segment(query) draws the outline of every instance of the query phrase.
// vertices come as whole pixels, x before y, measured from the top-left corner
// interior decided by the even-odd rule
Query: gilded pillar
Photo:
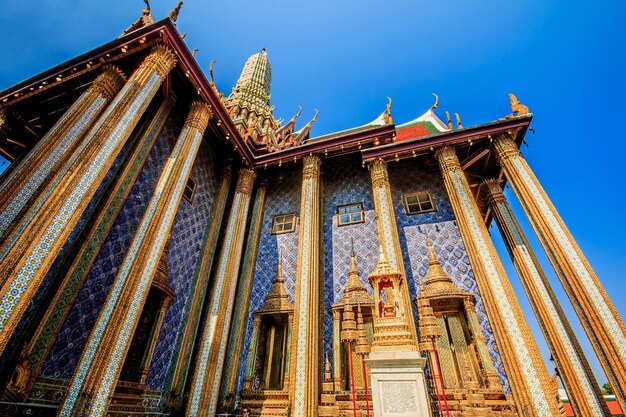
[[[381,159],[372,161],[369,166],[371,176],[375,208],[377,216],[377,227],[380,245],[381,244],[391,266],[405,277],[406,277],[398,233],[386,162]],[[405,284],[401,290],[401,296],[403,300],[403,305],[407,306],[404,313],[406,314],[411,337],[417,344],[417,335],[411,306],[412,304],[408,290],[408,286]]]
[[[337,309],[332,311],[333,321],[333,370],[332,374],[334,387],[334,391],[338,392],[343,390],[341,382],[342,378],[341,371],[343,368],[342,364],[341,351],[341,340],[340,336],[341,326],[341,311]]]
[[[157,111],[149,126],[141,136],[137,147],[129,157],[130,163],[126,165],[113,186],[112,191],[105,196],[102,204],[103,210],[94,221],[94,225],[88,233],[60,285],[43,320],[39,323],[38,327],[27,348],[28,367],[32,370],[33,380],[39,375],[43,363],[54,343],[56,337],[83,283],[127,197],[147,157],[172,110],[174,104],[166,99]]]
[[[493,140],[494,149],[499,162],[544,249],[548,255],[567,294],[577,313],[615,392],[622,408],[626,408],[626,329],[614,306],[592,268],[537,179],[510,136],[499,136]]]
[[[156,46],[117,95],[75,151],[78,159],[71,170],[48,185],[23,219],[23,232],[12,235],[15,239],[8,243],[9,249],[0,267],[0,289],[0,351],[4,350],[9,340],[55,259],[103,180],[106,174],[166,76],[176,63],[175,55],[164,46]]]
[[[74,150],[80,143],[85,133],[93,124],[109,102],[113,99],[124,83],[124,77],[120,70],[113,66],[107,65],[88,88],[38,142],[35,146],[19,163],[0,186],[0,193],[3,197],[0,207],[0,237],[16,219],[18,215],[49,177],[57,174],[58,169],[63,169],[64,162],[71,157]],[[65,165],[66,171],[69,166]]]
[[[560,416],[555,398],[549,395],[550,379],[540,354],[513,290],[501,264],[459,162],[454,147],[444,147],[435,153],[441,170],[445,186],[472,266],[505,367],[515,402],[521,415],[551,416],[555,417]]]
[[[249,312],[250,296],[255,268],[264,206],[267,190],[267,183],[263,182],[257,187],[253,207],[252,214],[243,263],[238,286],[231,331],[229,336],[228,351],[225,360],[223,373],[225,380],[220,389],[220,406],[229,411],[237,402],[235,396],[238,383],[239,367]]]
[[[253,384],[254,372],[256,365],[256,353],[261,322],[262,316],[258,315],[254,316],[252,334],[250,343],[248,351],[247,362],[244,375],[243,388],[244,391],[251,390]]]
[[[220,181],[205,236],[201,251],[202,258],[198,264],[192,286],[194,294],[188,298],[185,308],[185,315],[182,321],[183,325],[175,349],[172,372],[163,392],[169,395],[166,408],[170,411],[177,410],[182,406],[183,392],[189,369],[192,351],[199,325],[200,318],[207,292],[216,246],[229,193],[232,176],[231,167],[227,166],[221,172]]]
[[[320,310],[321,291],[320,278],[320,207],[321,203],[320,188],[320,159],[315,156],[303,157],[303,169],[300,211],[299,237],[296,276],[296,287],[294,313],[294,327],[291,348],[291,409],[293,417],[316,417],[320,390],[319,382],[321,357],[320,350],[321,339]]]
[[[59,412],[59,417],[67,417],[77,414],[103,417],[106,413],[109,399],[112,394],[138,321],[164,249],[185,187],[205,130],[212,113],[205,103],[193,103],[182,131],[158,181],[156,188],[125,258],[122,264],[85,348],[70,385],[68,392]]]
[[[186,413],[188,417],[209,416],[215,416],[219,394],[219,390],[235,298],[247,219],[253,185],[256,175],[251,169],[241,169],[229,217],[225,238],[221,252],[211,298],[199,348],[196,366],[194,372]]]
[[[493,179],[482,182],[480,190],[484,193],[514,264],[532,307],[549,346],[576,415],[587,417],[595,417],[610,414],[588,363],[582,353],[580,346],[550,285],[509,205],[504,196],[498,180]]]

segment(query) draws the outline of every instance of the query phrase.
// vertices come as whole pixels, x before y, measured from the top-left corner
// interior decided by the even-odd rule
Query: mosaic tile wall
[[[367,277],[374,269],[379,256],[379,247],[376,220],[370,175],[367,168],[362,168],[360,160],[355,158],[350,160],[344,159],[322,164],[324,201],[323,211],[324,283],[324,336],[323,341],[324,355],[328,354],[332,364],[332,316],[329,308],[342,297],[347,280],[350,261],[351,242],[353,239],[357,265],[363,284],[371,292],[371,288],[367,282]],[[337,217],[337,207],[354,203],[363,203],[365,222],[351,225],[338,226]]]
[[[167,308],[147,380],[148,387],[152,389],[161,389],[172,361],[173,349],[175,345],[181,325],[185,305],[190,292],[190,287],[199,257],[209,215],[216,195],[217,183],[216,155],[208,145],[209,141],[205,140],[200,148],[190,175],[197,181],[196,189],[192,204],[183,198],[180,204],[173,225],[169,243],[168,264],[168,280],[170,288],[174,291],[175,297]]]
[[[424,279],[428,270],[426,263],[428,259],[426,243],[423,233],[428,233],[436,255],[441,262],[444,270],[453,280],[457,286],[476,295],[477,316],[486,338],[488,349],[505,390],[509,390],[503,366],[486,314],[461,236],[438,169],[431,169],[413,160],[407,160],[396,163],[389,163],[388,168],[401,246],[410,294],[413,300],[419,291],[419,282]],[[429,190],[434,200],[437,211],[423,214],[407,215],[402,200],[402,194]],[[414,304],[413,306],[415,318],[417,316]]]
[[[42,375],[58,378],[70,378],[83,350],[110,288],[150,199],[160,174],[180,132],[183,121],[181,117],[173,117],[165,125],[150,153],[91,269],[43,367]],[[191,174],[198,182],[193,206],[184,200],[180,204],[172,232],[168,262],[170,286],[176,294],[166,312],[163,328],[151,368],[148,382],[150,387],[160,387],[171,358],[168,345],[176,335],[192,276],[184,272],[194,269],[210,208],[213,202],[216,185],[214,164],[215,156],[207,146],[202,145]]]
[[[298,236],[301,184],[301,165],[290,168],[284,168],[278,173],[268,178],[268,188],[261,228],[256,266],[254,274],[247,327],[245,337],[244,345],[239,366],[239,375],[237,391],[241,392],[241,389],[252,329],[252,313],[262,305],[271,286],[271,282],[275,276],[277,267],[279,249],[282,250],[283,266],[283,274],[285,281],[285,288],[292,304],[295,291],[295,282],[298,245]],[[292,213],[296,212],[296,232],[275,235],[270,234],[272,220],[275,215]]]

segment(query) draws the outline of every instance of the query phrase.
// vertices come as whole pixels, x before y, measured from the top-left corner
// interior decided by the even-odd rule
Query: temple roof
[[[438,133],[452,130],[437,117],[432,108],[430,108],[427,112],[415,119],[406,123],[396,126],[396,141],[400,141],[422,137],[429,136]]]
[[[346,304],[361,306],[359,305],[370,306],[374,306],[374,300],[364,285],[360,277],[360,274],[356,264],[356,260],[354,252],[354,248],[352,248],[350,259],[350,268],[348,274],[348,279],[343,295],[340,300],[333,304],[333,308],[343,308]]]
[[[289,312],[293,310],[293,306],[289,301],[287,294],[284,287],[284,280],[282,272],[282,253],[280,253],[278,262],[276,275],[272,282],[272,285],[268,294],[262,306],[257,309],[253,314],[277,312]]]

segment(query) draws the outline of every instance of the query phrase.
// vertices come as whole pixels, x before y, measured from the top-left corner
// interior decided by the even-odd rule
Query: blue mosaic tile
[[[508,383],[504,369],[477,285],[459,230],[438,169],[430,169],[414,160],[407,160],[397,163],[390,163],[388,168],[401,248],[407,277],[407,282],[412,301],[416,298],[419,291],[419,282],[425,278],[428,268],[426,264],[428,260],[426,242],[423,233],[428,233],[436,255],[442,263],[443,269],[453,280],[458,287],[471,292],[476,295],[476,313],[486,339],[488,349],[505,390],[508,391]],[[402,200],[402,194],[429,191],[433,198],[437,211],[423,214],[407,215]],[[414,317],[417,317],[416,305],[412,303]]]
[[[172,361],[173,349],[179,334],[185,305],[190,292],[190,286],[193,279],[193,273],[199,260],[199,256],[209,214],[214,201],[217,188],[216,155],[205,140],[200,148],[192,169],[191,175],[197,182],[193,205],[183,198],[180,204],[172,228],[169,243],[169,250],[167,262],[168,268],[168,282],[175,295],[165,313],[163,323],[154,353],[147,380],[148,387],[152,389],[161,389]]]
[[[250,299],[250,306],[243,349],[239,366],[239,376],[237,386],[237,393],[241,390],[252,330],[252,313],[262,305],[271,286],[271,282],[276,273],[279,249],[282,250],[284,283],[289,299],[292,304],[295,291],[295,282],[297,262],[298,242],[298,232],[301,184],[301,166],[296,166],[292,168],[283,168],[280,172],[270,174],[268,181],[268,188],[261,228],[257,258]],[[273,216],[281,214],[292,213],[296,212],[296,232],[275,235],[270,234]]]
[[[351,242],[353,239],[357,265],[363,284],[371,292],[371,288],[367,282],[367,276],[374,270],[379,254],[379,247],[376,220],[370,175],[367,169],[362,167],[359,159],[355,158],[350,160],[343,159],[327,164],[322,163],[324,192],[323,221],[324,275],[324,306],[323,339],[324,355],[328,354],[331,364],[333,355],[332,344],[332,315],[330,311],[331,306],[342,297],[347,280],[350,261]],[[337,207],[354,203],[363,203],[365,222],[351,225],[338,226],[337,217]]]
[[[172,149],[181,127],[183,121],[171,118],[166,124],[149,154],[143,167],[90,270],[78,294],[50,352],[43,365],[42,376],[58,378],[71,378],[111,286],[126,253],[156,185],[160,174]]]

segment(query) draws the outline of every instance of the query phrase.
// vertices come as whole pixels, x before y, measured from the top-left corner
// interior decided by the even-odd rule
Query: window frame
[[[346,226],[351,225],[365,223],[364,208],[363,202],[356,202],[358,203],[353,203],[341,205],[336,207],[337,223],[338,227]],[[360,211],[351,212],[347,213],[340,213],[340,209],[345,207],[349,207],[351,206],[358,206],[360,209]],[[347,214],[351,220],[348,222],[341,222],[341,216]],[[360,220],[355,220],[357,221],[352,220],[352,215],[360,212]]]
[[[297,220],[296,212],[287,213],[277,214],[272,217],[272,222],[270,232],[271,235],[276,235],[295,232],[296,226],[296,218]],[[293,216],[292,225],[291,229],[284,229],[280,231],[275,230],[277,222],[277,218],[287,218],[287,216]],[[284,226],[285,223],[283,219],[282,225]]]
[[[198,181],[190,175],[187,180],[187,181],[183,190],[183,198],[191,204],[193,204],[193,202],[195,195],[197,189]],[[191,196],[186,196],[186,192],[188,188],[191,188]],[[189,187],[189,186],[190,181],[193,185],[193,187]]]
[[[430,190],[421,191],[403,194],[402,199],[406,215],[413,215],[429,213],[437,211],[437,207],[435,204],[433,196]],[[430,203],[431,207],[430,209],[422,209],[422,202],[420,202],[419,197],[421,195],[427,195]],[[412,212],[408,206],[414,206],[417,204],[419,211]],[[409,203],[406,199],[411,197],[416,197],[416,203]]]

